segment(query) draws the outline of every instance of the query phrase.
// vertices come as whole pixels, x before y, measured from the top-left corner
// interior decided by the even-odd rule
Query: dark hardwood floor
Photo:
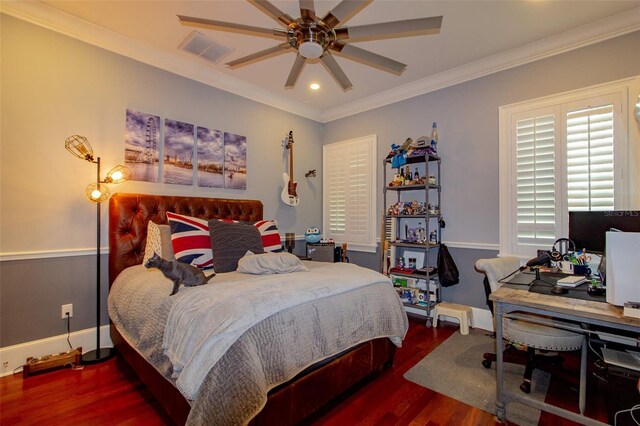
[[[116,356],[114,359],[76,371],[67,368],[32,376],[25,380],[18,374],[0,379],[0,425],[60,425],[64,424],[121,425],[163,425],[172,423],[154,399],[128,366]],[[498,425],[493,415],[405,380],[402,375],[457,330],[457,325],[443,322],[435,329],[425,327],[424,322],[412,319],[403,347],[398,350],[393,367],[361,385],[327,410],[315,417],[309,424],[319,425]],[[577,411],[577,390],[568,389],[566,384],[552,380],[546,401]],[[607,422],[601,386],[590,384],[592,390],[588,396],[588,416]],[[539,425],[573,425],[576,424],[543,412]],[[568,359],[566,368],[577,369],[577,360]]]

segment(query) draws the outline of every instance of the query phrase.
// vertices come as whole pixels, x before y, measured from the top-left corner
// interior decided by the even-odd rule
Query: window
[[[633,153],[638,151],[638,130],[629,110],[635,105],[631,102],[638,90],[640,78],[636,77],[595,87],[507,106],[500,107],[500,251],[502,255],[515,255],[525,259],[535,257],[537,249],[549,249],[555,240],[568,235],[568,212],[638,208],[639,201],[633,186],[634,177],[640,161]]]
[[[355,250],[371,252],[376,252],[376,228],[375,211],[376,201],[375,180],[377,175],[376,168],[376,152],[377,140],[376,135],[364,137],[346,141],[328,144],[323,147],[323,232],[325,238],[331,238],[340,243],[347,243],[350,250]]]

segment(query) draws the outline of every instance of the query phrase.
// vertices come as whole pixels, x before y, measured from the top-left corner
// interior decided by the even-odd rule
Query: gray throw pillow
[[[251,224],[240,222],[234,223],[221,221],[216,219],[211,219],[208,223],[210,235],[214,266],[216,273],[235,271],[238,265],[238,260],[244,256],[248,250],[254,253],[264,253],[262,240],[260,232],[256,227]]]

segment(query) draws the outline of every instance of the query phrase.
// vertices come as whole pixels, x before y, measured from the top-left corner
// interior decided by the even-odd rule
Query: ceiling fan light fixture
[[[321,45],[316,42],[312,41],[305,41],[299,45],[299,52],[304,58],[311,59],[319,58],[324,53],[324,49]]]

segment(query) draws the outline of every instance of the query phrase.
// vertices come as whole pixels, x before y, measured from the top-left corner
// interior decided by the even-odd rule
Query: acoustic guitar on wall
[[[297,183],[293,179],[293,146],[294,142],[293,138],[292,131],[289,132],[288,141],[286,147],[289,151],[289,175],[285,171],[283,174],[284,187],[281,195],[282,201],[286,204],[290,206],[299,206],[299,197],[297,193]]]

